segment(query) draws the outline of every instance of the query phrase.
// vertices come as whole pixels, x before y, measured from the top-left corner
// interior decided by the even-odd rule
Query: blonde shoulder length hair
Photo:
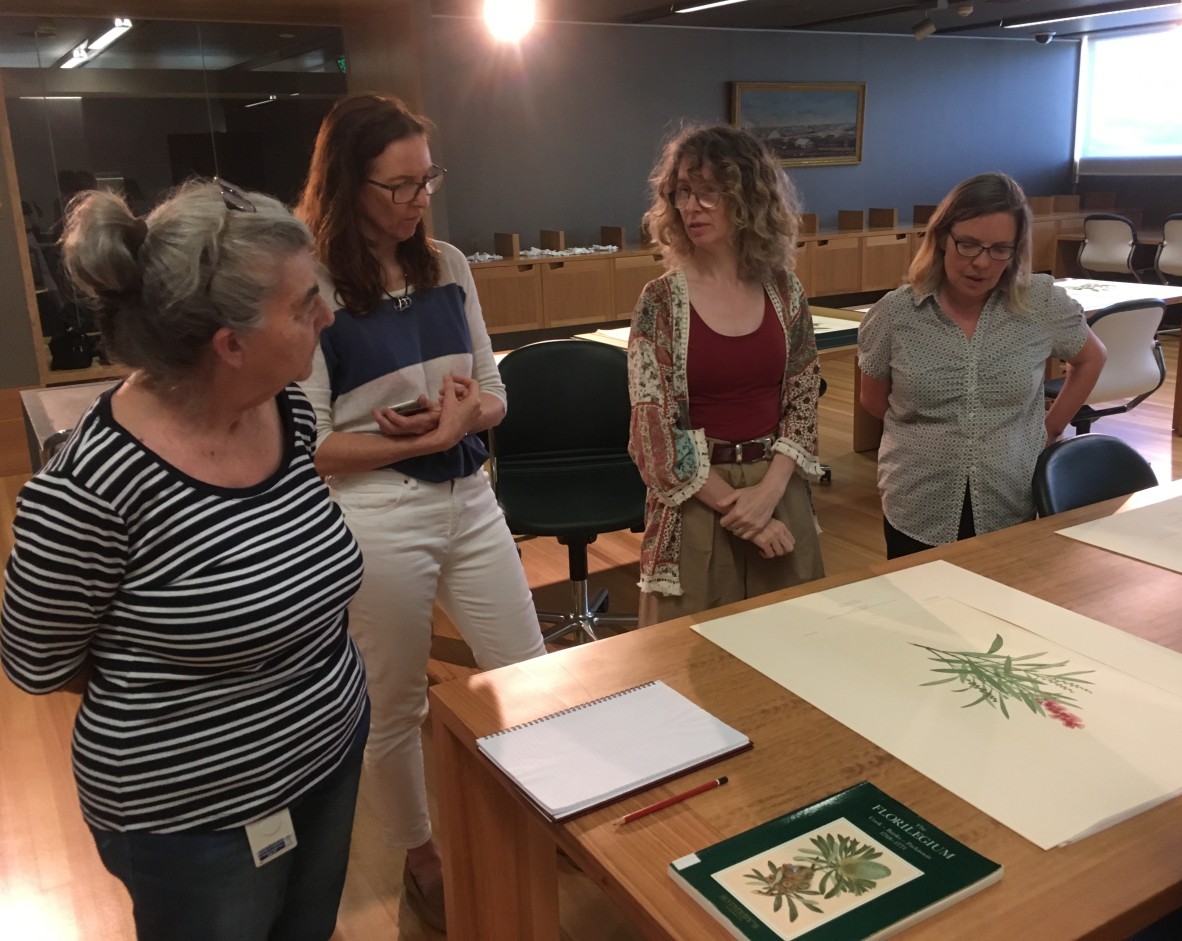
[[[918,296],[928,296],[936,293],[944,279],[945,247],[953,226],[959,222],[996,213],[1010,213],[1015,220],[1017,231],[1014,255],[998,283],[997,290],[1005,292],[1008,306],[1014,311],[1025,312],[1031,269],[1031,214],[1024,191],[1015,180],[1002,172],[992,172],[972,177],[957,184],[939,205],[929,221],[923,241],[908,271],[907,282]]]
[[[668,140],[650,176],[651,203],[643,219],[650,238],[660,248],[668,269],[680,267],[692,256],[694,248],[672,196],[683,161],[692,177],[700,177],[706,169],[722,194],[722,204],[733,229],[740,277],[764,283],[778,270],[793,268],[799,220],[795,190],[780,166],[757,138],[746,132],[726,125],[685,128]]]

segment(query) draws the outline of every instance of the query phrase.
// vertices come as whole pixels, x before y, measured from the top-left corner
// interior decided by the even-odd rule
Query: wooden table
[[[730,937],[666,875],[669,861],[867,778],[942,828],[1006,867],[1001,883],[915,926],[905,937],[912,939],[1122,938],[1182,905],[1182,797],[1067,847],[1043,851],[695,633],[687,617],[431,689],[441,831],[447,862],[449,938],[530,941],[558,939],[556,844],[651,938],[697,941]],[[619,815],[681,790],[702,775],[674,780],[567,823],[550,825],[475,748],[476,737],[658,677],[752,738],[756,748],[710,769],[729,776],[730,784],[621,829],[614,825]],[[1031,523],[700,615],[701,621],[938,558],[1182,651],[1182,575],[1053,534],[1059,527],[1182,494],[1182,480],[1147,492]]]

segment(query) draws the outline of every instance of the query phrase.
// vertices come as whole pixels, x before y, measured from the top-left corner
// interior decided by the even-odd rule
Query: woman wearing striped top
[[[71,687],[84,692],[74,731],[73,758],[82,809],[105,866],[129,888],[139,939],[326,941],[332,934],[344,878],[368,712],[363,665],[347,629],[345,610],[361,579],[361,554],[311,463],[316,418],[294,381],[307,377],[320,332],[333,318],[319,292],[307,231],[277,201],[218,182],[190,184],[141,221],[114,195],[92,192],[71,208],[63,251],[72,280],[95,304],[104,344],[110,356],[132,368],[128,378],[93,404],[66,445],[20,492],[2,614],[2,663],[12,681],[32,693]]]

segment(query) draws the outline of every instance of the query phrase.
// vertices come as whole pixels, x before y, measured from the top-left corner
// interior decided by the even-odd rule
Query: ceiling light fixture
[[[684,4],[673,3],[672,12],[678,14],[686,14],[741,2],[745,2],[745,0],[693,0]]]
[[[93,40],[84,42],[75,47],[68,58],[59,63],[59,67],[65,69],[71,69],[82,65],[89,61],[96,55],[104,50],[133,27],[133,22],[127,18],[116,18],[112,27]]]
[[[1003,22],[1003,28],[1026,28],[1093,17],[1123,13],[1129,13],[1178,5],[1182,0],[1159,0],[1159,2],[1145,2],[1145,0],[1134,0],[1130,2],[1101,4],[1090,7],[1082,7],[1070,12],[1065,12],[1061,15],[1041,15]]]
[[[494,38],[504,42],[518,42],[533,27],[536,17],[535,0],[485,0],[483,8],[483,17],[487,27]]]
[[[910,28],[917,42],[924,39],[936,32],[936,25],[930,18],[926,16]]]

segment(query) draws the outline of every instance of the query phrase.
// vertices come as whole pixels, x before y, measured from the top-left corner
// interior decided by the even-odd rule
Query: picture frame
[[[759,137],[784,167],[860,164],[862,156],[865,83],[801,83],[733,82],[732,86],[731,124]]]

